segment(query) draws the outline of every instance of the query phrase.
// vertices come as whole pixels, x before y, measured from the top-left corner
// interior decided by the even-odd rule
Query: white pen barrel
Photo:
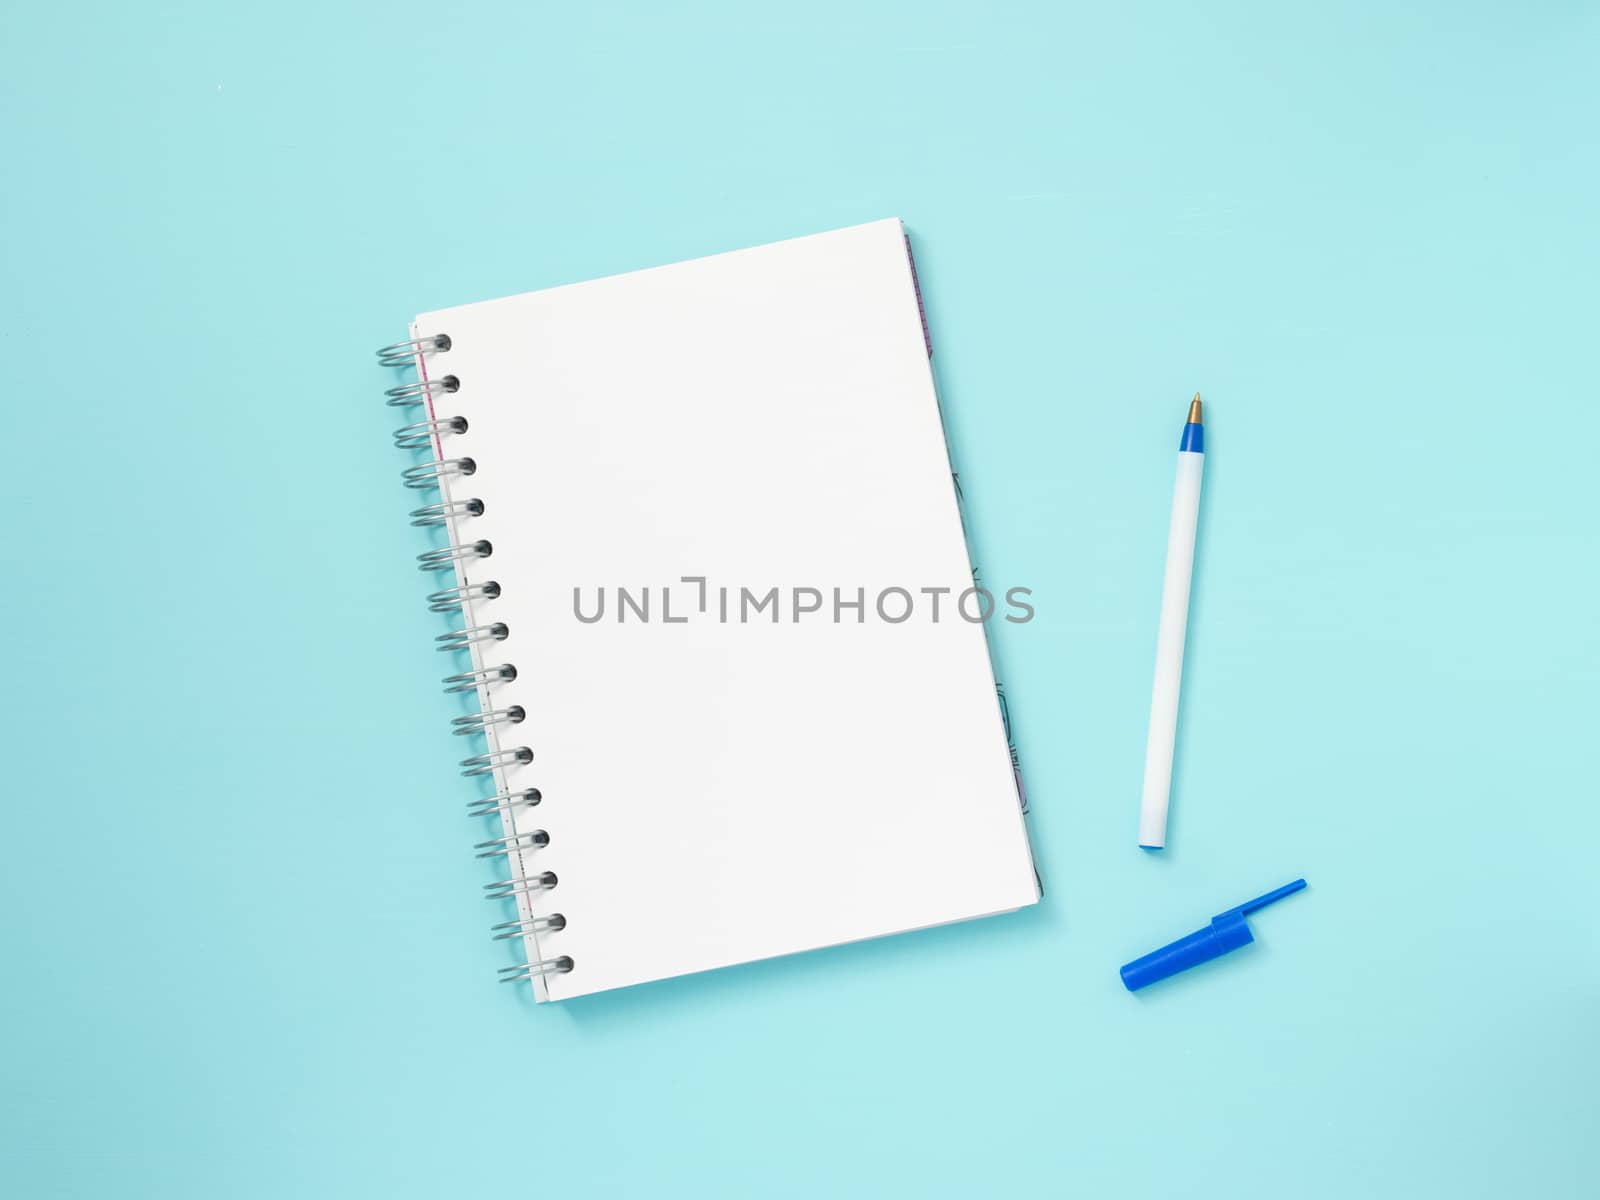
[[[1173,500],[1159,630],[1140,819],[1139,845],[1156,849],[1165,845],[1176,728],[1204,458],[1202,453],[1180,452]]]

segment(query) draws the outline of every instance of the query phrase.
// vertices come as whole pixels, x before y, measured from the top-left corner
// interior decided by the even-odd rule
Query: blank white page
[[[465,580],[499,582],[500,597],[474,604],[464,623],[504,622],[510,635],[474,654],[478,665],[515,664],[518,678],[489,690],[493,706],[522,705],[526,721],[497,730],[499,748],[530,747],[534,761],[502,772],[500,787],[538,787],[542,803],[515,816],[517,831],[547,830],[549,846],[520,856],[522,873],[555,872],[556,886],[531,898],[523,915],[563,914],[566,929],[529,940],[530,955],[573,958],[573,970],[546,980],[540,998],[560,998],[1015,909],[1039,898],[983,628],[954,612],[971,576],[902,225],[890,219],[821,235],[419,316],[417,335],[449,334],[451,349],[427,357],[429,376],[456,375],[460,390],[438,399],[437,413],[467,417],[468,431],[443,439],[445,454],[473,458],[477,472],[450,484],[453,499],[481,498],[485,512],[455,526],[456,540],[488,539],[493,555],[466,565]],[[916,603],[910,620],[884,621],[875,602],[886,588],[906,588]],[[759,600],[776,587],[779,607],[739,620],[741,588]],[[795,588],[821,592],[821,612],[794,614]],[[617,605],[619,587],[637,600],[649,589],[649,620]],[[586,624],[575,615],[574,589],[588,617],[604,592],[604,619]],[[924,588],[949,588],[933,622]],[[834,612],[834,589],[865,607]],[[891,593],[886,612],[899,617],[905,602]]]

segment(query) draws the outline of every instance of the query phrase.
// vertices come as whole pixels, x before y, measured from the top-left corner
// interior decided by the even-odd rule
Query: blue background
[[[8,5],[1,300],[7,383],[3,872],[0,877],[0,1190],[19,1197],[615,1195],[1593,1196],[1600,948],[1597,931],[1595,354],[1600,20],[1584,4],[1134,5],[449,5]],[[453,752],[399,471],[371,352],[420,311],[674,260],[898,214],[915,236],[945,403],[987,579],[1035,588],[1038,620],[997,636],[1029,787],[1046,903],[1015,916],[541,1008],[492,980],[511,952],[492,944]],[[1174,449],[1194,389],[1208,397],[1208,465],[1170,851],[1141,855],[1134,834]],[[1116,966],[1299,874],[1312,887],[1256,918],[1257,945],[1138,997],[1121,990]]]

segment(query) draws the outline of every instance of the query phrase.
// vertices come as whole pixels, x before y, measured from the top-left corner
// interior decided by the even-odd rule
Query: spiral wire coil
[[[442,439],[468,432],[469,424],[464,416],[435,414],[433,401],[458,391],[463,384],[455,373],[429,379],[423,363],[429,356],[448,353],[454,344],[447,334],[409,338],[376,351],[381,367],[417,368],[418,380],[385,389],[385,404],[395,408],[424,407],[424,418],[394,429],[392,439],[399,450],[432,452],[428,459],[405,468],[401,480],[408,489],[443,491],[440,499],[410,512],[413,527],[442,528],[459,537],[461,524],[483,515],[486,507],[480,498],[453,499],[444,491],[447,480],[464,480],[476,473],[479,464],[469,455],[445,456]],[[553,871],[523,871],[521,857],[550,845],[550,834],[543,829],[517,831],[511,823],[513,814],[537,807],[543,798],[538,788],[510,788],[468,802],[469,817],[499,817],[506,832],[472,846],[477,859],[505,859],[515,867],[515,874],[484,886],[487,899],[518,902],[519,918],[491,926],[493,941],[523,940],[536,950],[539,935],[561,932],[569,926],[564,913],[534,915],[525,908],[531,898],[556,888],[559,880]],[[462,572],[469,563],[492,556],[494,546],[486,539],[464,539],[417,555],[418,570],[428,573],[453,571],[460,582],[427,595],[428,611],[443,614],[470,613],[469,604],[500,598],[502,587],[497,581],[468,582]],[[517,703],[492,709],[486,703],[480,711],[453,719],[452,733],[462,736],[490,736],[490,750],[461,760],[461,774],[471,778],[493,777],[506,768],[532,763],[535,753],[526,745],[501,748],[493,735],[525,720],[528,712]],[[434,639],[439,652],[479,651],[511,637],[505,622],[490,621],[455,629]],[[514,682],[518,670],[509,662],[448,675],[442,681],[446,694],[487,693],[489,686]],[[500,982],[532,981],[574,970],[575,962],[570,955],[534,956],[498,972]]]

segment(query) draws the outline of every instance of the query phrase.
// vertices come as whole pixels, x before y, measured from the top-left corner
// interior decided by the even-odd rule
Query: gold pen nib
[[[1200,395],[1197,391],[1191,403],[1187,420],[1189,424],[1202,424],[1202,404]]]

